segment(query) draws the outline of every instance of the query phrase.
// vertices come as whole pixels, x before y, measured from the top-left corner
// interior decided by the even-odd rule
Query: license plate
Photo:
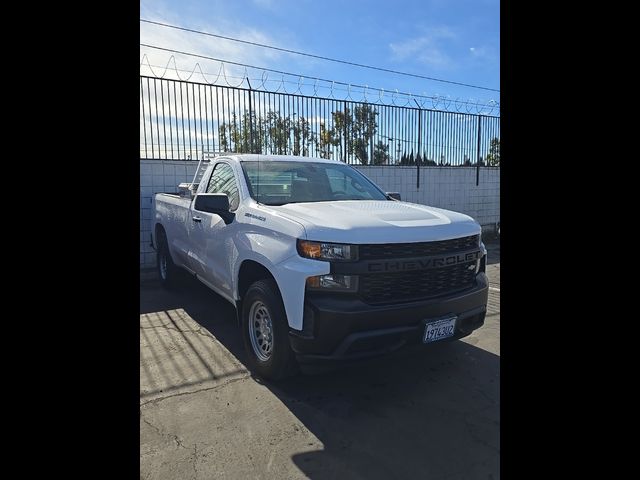
[[[429,343],[453,336],[455,332],[455,325],[457,317],[455,316],[451,316],[430,322],[426,324],[423,340],[423,343]]]

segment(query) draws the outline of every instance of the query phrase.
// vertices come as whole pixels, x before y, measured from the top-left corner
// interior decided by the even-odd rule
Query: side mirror
[[[401,201],[401,196],[399,192],[386,192],[386,194],[389,198],[397,201]]]
[[[225,222],[225,224],[229,224],[233,219],[235,215],[229,211],[230,206],[228,196],[225,194],[218,194],[200,193],[195,196],[194,205],[195,210],[219,215]]]

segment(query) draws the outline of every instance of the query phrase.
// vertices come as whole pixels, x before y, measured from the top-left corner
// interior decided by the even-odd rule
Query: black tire
[[[289,328],[283,303],[274,279],[264,279],[251,284],[243,300],[241,322],[242,334],[247,355],[249,369],[265,379],[278,380],[294,375],[297,371],[297,363],[289,342]],[[256,331],[259,321],[255,318],[266,318],[259,312],[266,313],[269,319],[271,336],[267,336],[267,343],[259,343],[259,337]],[[262,347],[270,342],[271,347],[267,356]],[[261,350],[262,359],[256,351]],[[252,335],[255,342],[252,344]],[[250,332],[251,327],[254,333]]]
[[[174,289],[177,284],[178,269],[171,258],[166,237],[163,231],[158,237],[157,262],[157,270],[161,285],[166,289]]]

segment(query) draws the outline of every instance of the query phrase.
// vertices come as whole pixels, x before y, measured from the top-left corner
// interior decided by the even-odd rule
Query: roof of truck
[[[224,154],[217,158],[225,157],[234,159],[240,161],[287,161],[310,162],[332,163],[333,164],[339,163],[340,164],[345,163],[340,161],[315,157],[308,157],[288,155],[273,155],[251,154]]]

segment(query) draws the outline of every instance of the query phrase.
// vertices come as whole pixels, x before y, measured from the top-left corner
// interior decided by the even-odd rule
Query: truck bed
[[[178,242],[180,244],[186,240],[186,234],[187,222],[191,200],[174,193],[158,193],[153,197],[152,204],[152,210],[154,213],[153,225],[160,221],[167,233],[168,238]],[[157,249],[155,230],[152,230],[153,247]],[[172,252],[175,252],[176,244],[171,244]],[[178,245],[183,247],[184,245]]]

